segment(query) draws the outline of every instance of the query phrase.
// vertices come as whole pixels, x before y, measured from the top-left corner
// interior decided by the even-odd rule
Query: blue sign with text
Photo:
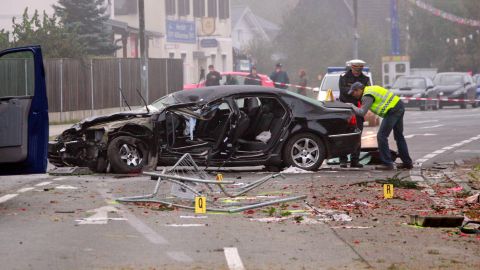
[[[196,43],[196,31],[194,22],[186,21],[179,21],[167,20],[167,42],[191,43]]]

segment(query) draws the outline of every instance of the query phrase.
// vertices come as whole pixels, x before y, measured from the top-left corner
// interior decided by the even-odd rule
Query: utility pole
[[[358,25],[358,0],[353,0],[353,4],[354,22],[354,42],[353,57],[354,59],[358,59],[358,44],[359,40]]]
[[[390,0],[391,30],[391,55],[400,55],[400,35],[398,19],[398,9],[397,0]]]
[[[140,41],[141,69],[140,73],[141,75],[141,92],[147,103],[149,103],[148,82],[148,61],[146,49],[145,23],[145,15],[144,0],[138,0],[139,20],[139,37]]]

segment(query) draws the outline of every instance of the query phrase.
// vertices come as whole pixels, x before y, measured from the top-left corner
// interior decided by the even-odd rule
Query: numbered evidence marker
[[[223,180],[223,174],[217,174],[216,176],[216,180],[219,182],[222,182]]]
[[[384,199],[389,199],[393,198],[393,184],[385,184],[383,185],[384,191]]]
[[[195,198],[195,214],[205,214],[206,212],[206,197],[204,196],[198,196],[196,197]]]

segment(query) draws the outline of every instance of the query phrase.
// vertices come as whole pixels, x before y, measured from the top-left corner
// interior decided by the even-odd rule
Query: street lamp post
[[[353,57],[354,59],[358,59],[358,42],[360,37],[358,31],[358,0],[353,0],[353,7],[348,4],[347,0],[343,0],[343,1],[347,8],[353,18]]]

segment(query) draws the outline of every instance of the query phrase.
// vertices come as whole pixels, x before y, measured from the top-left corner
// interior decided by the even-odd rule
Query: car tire
[[[148,155],[148,151],[146,146],[141,140],[134,138],[126,136],[120,136],[113,139],[109,144],[107,150],[107,155],[112,169],[114,173],[136,173],[141,172],[143,168],[147,163]]]
[[[467,104],[463,102],[460,104],[460,108],[462,109],[466,109],[467,108]]]
[[[283,150],[283,159],[286,166],[292,166],[297,167],[304,170],[313,171],[317,170],[321,165],[325,158],[325,148],[323,143],[319,137],[311,133],[301,133],[293,136],[289,139]]]
[[[420,109],[421,111],[425,111],[426,110],[426,106],[420,105]]]

